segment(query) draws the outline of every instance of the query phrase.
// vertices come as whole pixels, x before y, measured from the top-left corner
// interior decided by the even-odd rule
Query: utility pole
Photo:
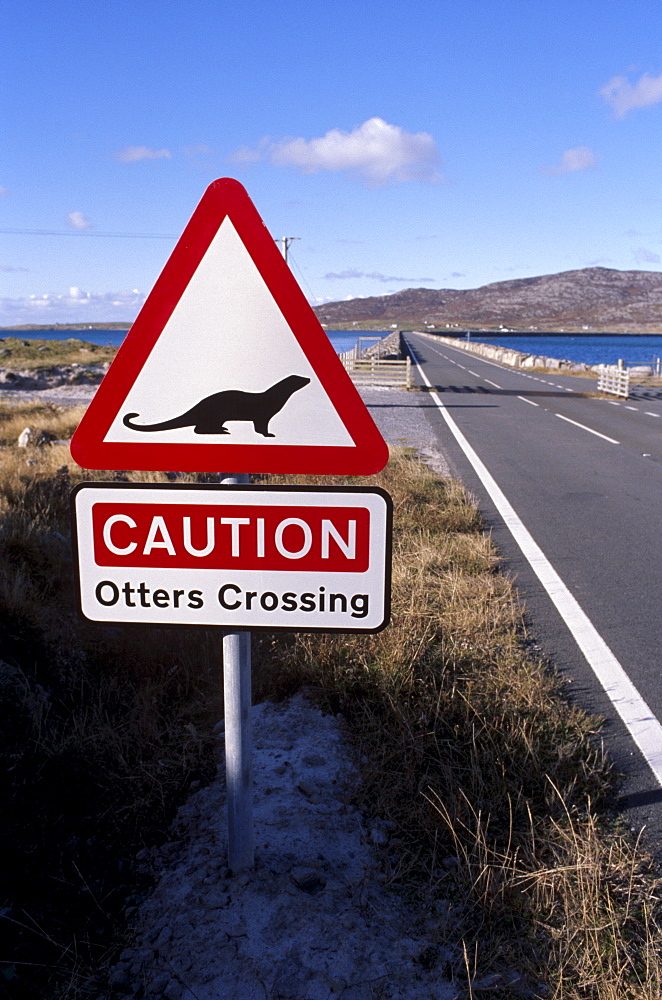
[[[295,240],[301,239],[298,237],[284,237],[280,240],[275,241],[280,244],[282,255],[287,263],[288,257],[288,253],[290,244]]]

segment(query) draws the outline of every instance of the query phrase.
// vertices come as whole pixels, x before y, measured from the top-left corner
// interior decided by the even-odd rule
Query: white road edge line
[[[662,786],[662,726],[635,687],[621,665],[533,538],[488,470],[455,423],[424,373],[413,350],[409,347],[414,362],[444,420],[483,484],[516,542],[557,609],[587,661],[642,754],[659,785]]]
[[[518,396],[517,398],[538,408],[540,404],[537,403],[527,398],[522,396]]]
[[[558,413],[553,414],[561,419],[589,432],[611,443],[618,445],[620,444],[620,442],[597,431],[567,417]]]

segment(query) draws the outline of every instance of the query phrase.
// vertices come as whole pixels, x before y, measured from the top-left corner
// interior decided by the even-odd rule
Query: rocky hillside
[[[641,332],[662,332],[662,273],[643,271],[621,271],[600,266],[572,271],[493,283],[474,289],[408,289],[389,295],[328,303],[314,310],[321,322],[332,328],[349,324],[384,328],[392,323],[404,327],[427,325],[445,328],[446,324],[485,329],[504,327],[520,330],[582,331]]]

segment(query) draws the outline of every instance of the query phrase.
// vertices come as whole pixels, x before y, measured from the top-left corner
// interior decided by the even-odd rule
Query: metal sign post
[[[246,631],[223,631],[223,666],[226,776],[228,835],[228,867],[234,873],[254,865],[252,734],[251,703],[251,633]]]
[[[247,485],[245,475],[220,475],[221,483],[192,484],[82,483],[73,490],[72,502],[78,609],[87,620],[95,622],[167,625],[217,626],[223,633],[223,650],[229,866],[233,872],[252,867],[254,859],[253,825],[251,707],[251,631],[255,629],[315,632],[378,632],[389,620],[392,502],[385,492],[375,487],[316,487]]]
[[[252,734],[251,704],[252,700],[251,667],[251,631],[223,631],[222,653],[224,693],[226,780],[228,835],[228,866],[232,872],[253,867],[254,861]],[[221,474],[218,482],[228,485],[248,484],[248,474]]]
[[[234,468],[243,474],[222,474],[218,484],[122,484],[84,484],[73,493],[79,610],[89,621],[163,625],[221,626],[223,635],[229,866],[233,871],[253,865],[250,629],[298,631],[375,632],[386,626],[389,614],[391,502],[381,490],[248,486],[245,471],[334,475],[372,475],[387,465],[389,448],[244,188],[233,178],[220,178],[208,187],[71,440],[71,457],[86,469],[206,472],[211,469]]]

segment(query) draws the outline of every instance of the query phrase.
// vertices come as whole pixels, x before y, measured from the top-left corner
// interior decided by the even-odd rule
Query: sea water
[[[52,328],[48,329],[22,330],[0,329],[0,339],[9,337],[26,340],[77,340],[101,346],[109,346],[120,347],[129,329],[117,330],[107,330],[95,328],[83,329]],[[344,353],[352,350],[360,338],[362,347],[367,347],[377,339],[385,337],[389,331],[379,331],[359,332],[339,330],[327,330],[326,332],[337,353]]]
[[[553,334],[530,336],[489,335],[477,332],[470,334],[470,340],[506,347],[523,353],[585,363],[590,365],[605,364],[616,364],[621,358],[626,366],[653,365],[656,359],[662,357],[662,335],[589,334],[585,335]]]
[[[558,334],[530,335],[493,335],[476,332],[470,335],[472,340],[511,348],[524,353],[593,364],[615,364],[622,358],[627,366],[654,364],[656,358],[662,358],[662,335],[587,334],[583,335]],[[120,330],[51,328],[36,330],[0,330],[0,337],[15,337],[19,339],[60,340],[80,340],[99,345],[120,346],[124,339],[128,329]],[[337,352],[342,353],[349,351],[361,340],[361,347],[367,347],[373,342],[372,338],[383,338],[391,331],[367,331],[327,330],[327,334]]]

